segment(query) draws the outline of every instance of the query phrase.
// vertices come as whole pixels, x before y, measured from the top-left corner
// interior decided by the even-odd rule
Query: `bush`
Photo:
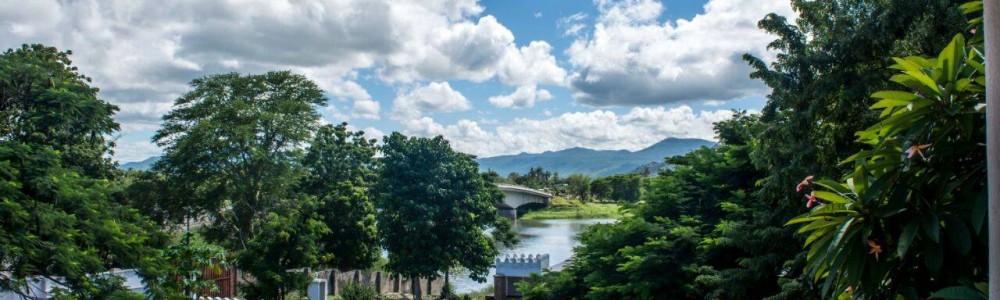
[[[344,300],[374,300],[378,299],[378,294],[374,288],[368,285],[355,282],[353,282],[346,285],[343,289],[340,296]]]

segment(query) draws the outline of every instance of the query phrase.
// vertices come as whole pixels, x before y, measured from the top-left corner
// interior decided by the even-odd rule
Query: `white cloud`
[[[353,103],[353,108],[351,116],[354,118],[365,119],[373,119],[371,120],[379,119],[380,103],[370,99],[365,100],[358,100]]]
[[[526,46],[519,48],[510,47],[506,49],[504,58],[500,61],[500,65],[497,71],[498,80],[503,83],[510,85],[531,85],[542,84],[562,86],[567,75],[566,71],[557,65],[556,59],[550,53],[552,48],[547,42],[541,41],[533,41]]]
[[[586,25],[581,22],[589,16],[585,13],[579,11],[578,13],[562,18],[557,21],[557,27],[564,30],[563,36],[580,36],[582,30],[586,28]]]
[[[771,55],[765,46],[775,38],[756,27],[756,22],[772,11],[789,17],[794,14],[788,1],[758,0],[709,0],[705,5],[705,12],[687,20],[683,19],[658,24],[663,8],[660,2],[653,0],[598,0],[598,9],[600,13],[591,36],[577,39],[566,52],[575,71],[568,77],[575,96],[582,103],[601,106],[606,105],[664,104],[692,100],[722,100],[753,95],[762,95],[766,91],[760,81],[749,78],[750,69],[741,57],[745,52],[768,59]]]
[[[393,104],[393,111],[394,117],[398,120],[407,120],[411,121],[420,117],[426,113],[439,112],[452,112],[469,110],[472,106],[460,92],[453,90],[448,82],[432,82],[427,85],[416,88],[406,93],[398,95]]]
[[[553,97],[549,91],[544,89],[539,89],[535,86],[531,85],[519,86],[512,94],[492,97],[489,98],[489,102],[495,106],[499,107],[516,108],[520,108],[533,107],[536,101],[542,101],[552,99]]]
[[[101,97],[123,107],[118,119],[124,128],[159,122],[163,104],[171,102],[189,89],[187,82],[207,74],[231,72],[258,73],[270,70],[290,70],[304,74],[333,96],[333,100],[354,101],[355,116],[367,118],[375,117],[372,96],[356,82],[359,70],[370,70],[387,83],[413,84],[426,81],[459,80],[482,81],[497,78],[509,85],[536,84],[565,84],[566,71],[558,66],[547,43],[541,42],[519,47],[510,31],[493,16],[479,16],[483,11],[477,0],[326,0],[304,1],[237,0],[209,2],[190,0],[164,2],[123,0],[33,1],[0,0],[0,48],[17,47],[24,43],[41,43],[75,51],[72,59],[101,91]]]
[[[659,107],[648,108],[638,107],[623,114],[605,110],[568,113],[544,119],[533,119],[519,118],[505,124],[496,126],[492,131],[483,130],[476,121],[462,120],[450,125],[443,125],[428,117],[403,121],[405,134],[421,136],[442,135],[450,141],[457,150],[484,157],[525,152],[533,153],[577,147],[611,150],[639,150],[668,137],[685,138],[697,138],[714,140],[713,123],[730,118],[733,112],[729,110],[703,111],[696,113],[688,105],[670,109]]]
[[[708,100],[703,102],[703,104],[707,106],[720,106],[725,103],[723,101],[713,100]]]

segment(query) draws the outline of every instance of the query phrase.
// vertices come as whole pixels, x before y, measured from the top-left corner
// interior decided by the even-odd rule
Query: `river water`
[[[600,223],[613,223],[615,219],[558,219],[554,220],[518,220],[513,229],[519,234],[521,242],[516,248],[502,251],[500,257],[507,255],[550,254],[550,266],[557,264],[571,257],[575,246],[579,245],[577,235],[589,226]],[[492,278],[496,271],[492,268],[486,282],[479,283],[462,274],[454,274],[451,280],[457,293],[463,293],[480,290],[492,285]]]

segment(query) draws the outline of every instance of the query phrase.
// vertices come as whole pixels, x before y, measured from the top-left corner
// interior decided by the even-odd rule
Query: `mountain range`
[[[704,146],[713,147],[716,143],[700,139],[688,139],[668,138],[639,151],[617,150],[599,150],[577,147],[556,151],[549,151],[541,153],[525,153],[477,159],[481,170],[492,170],[504,176],[512,172],[524,174],[534,167],[540,167],[550,172],[558,172],[564,176],[577,173],[595,177],[634,172],[639,170],[652,168],[657,169],[664,166],[663,161],[665,157],[681,155]],[[161,157],[153,156],[142,161],[121,163],[120,169],[148,170]]]
[[[478,159],[480,170],[492,170],[504,176],[512,172],[523,174],[527,173],[532,167],[540,167],[550,172],[559,172],[561,176],[565,176],[576,173],[583,174],[595,177],[634,172],[648,166],[655,165],[662,166],[665,157],[685,154],[702,146],[713,147],[716,143],[700,139],[688,139],[668,138],[639,151],[617,150],[596,150],[578,147],[561,150],[533,154],[525,153],[514,155],[498,156]]]
[[[142,161],[121,163],[119,166],[120,169],[125,170],[133,169],[136,170],[147,170],[151,169],[153,164],[160,159],[160,156],[154,156],[146,159]]]

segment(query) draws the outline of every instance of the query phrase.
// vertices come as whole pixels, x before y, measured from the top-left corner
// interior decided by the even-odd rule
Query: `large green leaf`
[[[813,193],[817,198],[833,203],[838,203],[843,204],[852,202],[853,201],[842,196],[838,194],[825,191],[814,191]]]
[[[969,287],[963,286],[955,286],[942,289],[932,294],[929,299],[942,299],[965,300],[984,300],[988,298],[977,290]]]
[[[900,258],[904,258],[909,248],[912,244],[916,236],[918,228],[918,222],[914,221],[910,221],[904,228],[900,237],[899,242],[897,248],[897,254]]]

